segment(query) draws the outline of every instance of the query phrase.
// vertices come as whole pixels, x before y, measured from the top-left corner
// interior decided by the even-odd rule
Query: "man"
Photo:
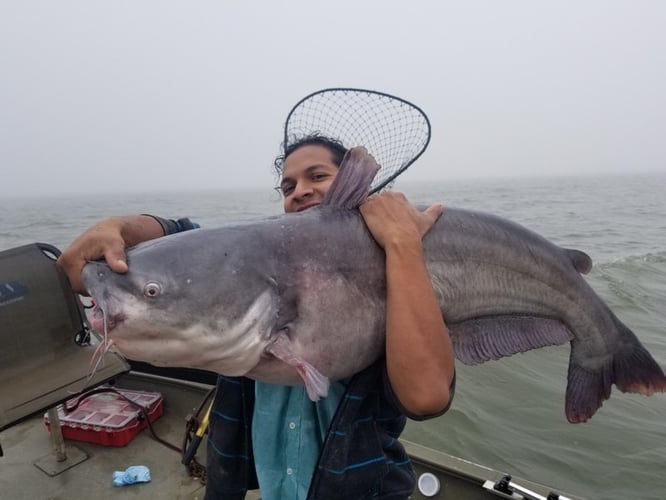
[[[455,377],[452,346],[425,266],[421,240],[443,211],[442,205],[433,205],[423,212],[416,211],[400,193],[384,193],[370,198],[359,208],[369,230],[386,255],[387,312],[385,357],[352,378],[332,384],[328,397],[317,403],[308,400],[303,387],[281,386],[250,381],[244,378],[220,377],[209,429],[207,498],[243,498],[247,489],[255,487],[255,471],[263,499],[366,498],[407,498],[415,487],[415,478],[405,451],[396,439],[405,427],[405,416],[422,419],[442,414],[449,406],[453,393]],[[115,272],[127,272],[124,249],[142,241],[193,228],[188,220],[173,221],[149,216],[115,217],[98,223],[74,241],[58,260],[76,290],[84,293],[79,274],[86,261],[104,257]],[[313,134],[291,144],[283,156],[276,159],[285,212],[296,212],[312,208],[320,203],[336,177],[345,149],[337,140]]]

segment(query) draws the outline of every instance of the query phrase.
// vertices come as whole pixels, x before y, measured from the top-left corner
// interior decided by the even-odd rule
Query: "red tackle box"
[[[85,397],[76,409],[66,413],[61,403],[57,408],[64,439],[83,441],[109,446],[123,447],[127,444],[143,429],[147,426],[147,422],[141,410],[114,392],[102,392]],[[163,415],[163,399],[161,393],[119,389],[115,389],[131,401],[140,405],[145,409],[151,422]],[[66,402],[67,407],[73,407],[82,395]],[[44,421],[50,432],[50,423],[47,412],[44,416]]]

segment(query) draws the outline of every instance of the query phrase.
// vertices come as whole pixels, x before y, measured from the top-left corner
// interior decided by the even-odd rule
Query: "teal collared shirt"
[[[310,400],[304,386],[284,386],[255,382],[256,395],[252,428],[253,449],[257,474],[262,500],[305,499],[331,422],[345,391],[345,385],[339,382],[331,384],[328,396],[315,403]]]

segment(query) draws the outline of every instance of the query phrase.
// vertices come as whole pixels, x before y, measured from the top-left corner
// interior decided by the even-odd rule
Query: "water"
[[[542,349],[474,367],[458,364],[458,386],[452,409],[442,417],[422,423],[410,423],[403,437],[451,454],[592,499],[666,499],[661,480],[666,463],[666,395],[645,396],[621,394],[616,390],[589,423],[572,425],[563,417],[569,346]],[[560,245],[583,250],[593,257],[595,266],[588,279],[592,286],[634,332],[663,367],[666,361],[666,175],[655,174],[632,177],[593,177],[464,181],[427,185],[397,185],[415,202],[444,201],[447,205],[489,211],[522,223]],[[0,200],[0,250],[40,240],[64,248],[89,225],[106,216],[149,212],[165,216],[188,216],[208,227],[230,220],[250,219],[280,213],[281,206],[275,194],[268,192],[237,192],[213,191],[202,193],[161,193]]]

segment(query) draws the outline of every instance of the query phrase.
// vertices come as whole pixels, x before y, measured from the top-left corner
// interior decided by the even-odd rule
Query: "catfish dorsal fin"
[[[347,151],[340,165],[338,174],[321,203],[321,206],[330,206],[348,209],[354,209],[361,205],[367,197],[371,183],[379,169],[379,165],[364,147],[354,147]]]
[[[577,271],[583,274],[588,274],[592,268],[593,265],[592,260],[587,254],[581,251],[573,249],[565,249],[567,255]]]

